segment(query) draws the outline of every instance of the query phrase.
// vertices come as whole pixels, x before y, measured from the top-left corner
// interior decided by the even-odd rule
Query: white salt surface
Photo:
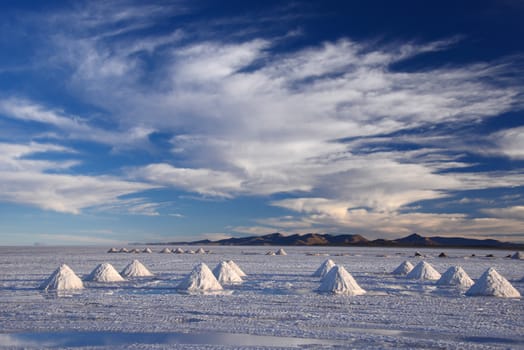
[[[405,277],[409,279],[426,280],[437,280],[441,278],[441,274],[433,268],[433,266],[425,261],[420,261]]]
[[[335,262],[331,259],[326,259],[313,274],[312,276],[316,277],[320,277],[322,278],[330,271],[333,266],[335,266]]]
[[[86,278],[87,281],[104,282],[121,282],[125,280],[115,269],[110,263],[102,263],[97,266]]]
[[[153,276],[153,273],[152,273],[139,261],[135,259],[122,270],[121,275],[127,277],[146,277]]]
[[[213,273],[217,279],[219,283],[224,284],[232,284],[241,283],[243,282],[242,278],[238,274],[231,266],[228,262],[224,261],[217,265],[213,271]]]
[[[412,263],[406,260],[405,260],[391,273],[394,275],[404,276],[406,275],[413,270],[413,266]]]
[[[509,281],[499,274],[494,268],[490,267],[477,281],[466,293],[466,295],[471,296],[490,296],[510,298],[517,298],[521,296],[517,289],[514,288]]]
[[[120,270],[131,260],[128,254],[107,254],[108,247],[0,247],[0,349],[49,349],[66,348],[51,341],[43,345],[41,337],[21,340],[26,334],[45,337],[49,333],[63,333],[70,341],[66,349],[98,350],[123,349],[280,349],[284,348],[335,349],[519,349],[523,345],[524,303],[521,298],[465,297],[436,286],[430,281],[401,279],[390,274],[401,261],[413,256],[415,250],[406,248],[285,247],[289,255],[283,259],[264,256],[269,247],[213,247],[214,254],[202,255],[142,254],[139,260],[156,273],[156,279],[134,279],[119,283],[91,285],[69,297],[55,297],[38,289],[39,285],[64,261],[80,275],[88,274],[97,263],[107,261]],[[460,265],[476,281],[491,265],[521,293],[524,289],[523,273],[524,261],[504,258],[512,251],[453,249],[447,259],[437,259],[440,250],[420,249],[426,260],[439,271],[445,271],[451,266]],[[242,285],[225,287],[233,294],[206,295],[181,293],[174,288],[202,260],[211,267],[226,259],[234,259],[249,275]],[[319,279],[311,276],[328,254],[339,264],[351,268],[350,272],[367,294],[356,297],[318,293]],[[164,340],[173,333],[199,337],[200,344],[187,343],[181,338],[175,338],[180,344],[169,344]],[[231,334],[231,342],[225,345],[215,338],[200,336],[214,332]],[[115,343],[92,343],[107,338]],[[496,258],[484,258],[488,254],[494,254]],[[255,255],[243,255],[244,250]]]
[[[213,273],[205,263],[200,263],[194,267],[190,274],[189,274],[181,281],[177,287],[177,289],[181,290],[192,291],[219,291],[223,289],[219,282],[216,278]]]
[[[283,256],[287,255],[287,252],[282,248],[278,249],[275,253],[275,255],[279,255]]]
[[[61,264],[51,275],[51,276],[40,285],[40,289],[47,290],[74,290],[83,289],[83,284],[81,280],[67,264]]]
[[[241,277],[245,277],[248,275],[232,260],[228,260],[227,262],[234,271]]]
[[[331,268],[327,274],[323,277],[322,282],[318,290],[319,292],[339,294],[342,294],[350,296],[361,295],[366,293],[366,291],[360,287],[351,274],[346,271],[344,267],[339,265],[336,265]]]
[[[471,287],[475,283],[464,270],[461,266],[452,266],[446,271],[436,283],[438,285],[452,285],[457,287],[461,289],[466,289]]]

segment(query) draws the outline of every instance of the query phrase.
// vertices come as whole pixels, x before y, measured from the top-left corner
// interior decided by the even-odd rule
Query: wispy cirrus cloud
[[[123,194],[155,186],[170,187],[207,196],[230,198],[252,196],[294,213],[295,219],[272,218],[252,228],[239,226],[244,232],[271,229],[301,230],[311,228],[381,230],[390,234],[419,229],[434,231],[440,225],[447,230],[477,228],[482,219],[488,229],[514,230],[519,221],[507,221],[506,226],[495,218],[474,218],[463,213],[451,214],[417,212],[411,204],[444,198],[456,191],[522,186],[522,170],[466,171],[476,163],[464,154],[503,154],[513,159],[521,159],[521,127],[501,131],[494,135],[465,135],[456,131],[465,125],[475,125],[522,105],[521,82],[514,77],[512,60],[440,66],[408,71],[399,69],[406,60],[445,50],[461,43],[458,37],[432,42],[399,42],[388,44],[342,38],[283,51],[277,47],[294,36],[267,36],[253,30],[250,34],[221,39],[217,36],[198,37],[186,30],[183,23],[158,32],[145,30],[188,9],[152,4],[131,6],[119,3],[86,5],[85,11],[48,19],[49,23],[60,23],[70,30],[64,32],[59,25],[50,26],[52,63],[60,67],[70,93],[104,112],[104,122],[115,127],[109,132],[87,116],[82,118],[23,99],[6,99],[0,106],[7,117],[51,125],[62,133],[60,137],[92,141],[139,150],[146,145],[161,148],[162,159],[141,160],[140,165],[126,168],[127,180],[109,178],[98,199],[111,201]],[[152,201],[127,202],[130,209],[155,216],[159,209]],[[160,132],[168,142],[152,146],[149,137]],[[90,205],[90,200],[72,201],[73,213]],[[87,176],[84,181],[94,188],[100,178]],[[290,198],[276,200],[267,197],[278,195]],[[62,174],[61,181],[68,182],[71,175]],[[64,195],[74,191],[56,190]]]
[[[144,183],[126,181],[112,176],[91,176],[66,174],[66,171],[78,162],[72,161],[46,160],[35,160],[30,157],[36,154],[44,154],[48,152],[61,152],[69,150],[59,145],[33,143],[22,145],[18,144],[0,143],[0,201],[30,205],[46,210],[51,210],[64,213],[79,214],[82,209],[98,206],[104,203],[117,203],[121,196],[143,191],[154,187]]]

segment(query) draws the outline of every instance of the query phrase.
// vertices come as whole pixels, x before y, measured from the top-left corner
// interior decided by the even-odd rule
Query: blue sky
[[[0,244],[117,244],[135,242],[191,240],[272,233],[358,233],[370,238],[395,238],[414,233],[524,241],[524,25],[524,2],[515,0],[462,2],[374,1],[359,2],[339,1],[250,2],[240,1],[77,1],[57,2],[6,1],[0,7]]]

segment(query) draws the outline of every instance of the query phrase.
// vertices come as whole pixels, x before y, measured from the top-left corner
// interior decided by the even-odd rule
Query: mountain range
[[[236,238],[230,238],[213,241],[209,240],[202,240],[187,242],[149,243],[156,245],[175,245],[179,244],[206,245],[232,245],[251,246],[255,245],[280,246],[359,246],[382,247],[443,247],[486,248],[524,250],[524,244],[509,242],[504,242],[493,239],[478,239],[459,237],[443,237],[437,236],[429,237],[425,237],[415,233],[402,238],[389,240],[387,239],[381,239],[369,240],[362,236],[357,234],[346,234],[338,235],[311,233],[300,235],[298,234],[284,235],[279,232],[260,236],[252,236]]]

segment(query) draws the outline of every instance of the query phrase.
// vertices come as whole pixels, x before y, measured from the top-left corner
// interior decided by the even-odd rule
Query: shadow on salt
[[[81,332],[49,332],[27,333],[0,334],[0,349],[9,347],[40,348],[80,347],[91,346],[102,346],[149,345],[190,344],[234,346],[259,346],[282,347],[292,347],[301,348],[305,346],[338,345],[345,344],[341,341],[324,339],[267,336],[244,334],[222,333],[217,332],[209,333],[141,333],[109,332],[94,332],[85,331]]]

